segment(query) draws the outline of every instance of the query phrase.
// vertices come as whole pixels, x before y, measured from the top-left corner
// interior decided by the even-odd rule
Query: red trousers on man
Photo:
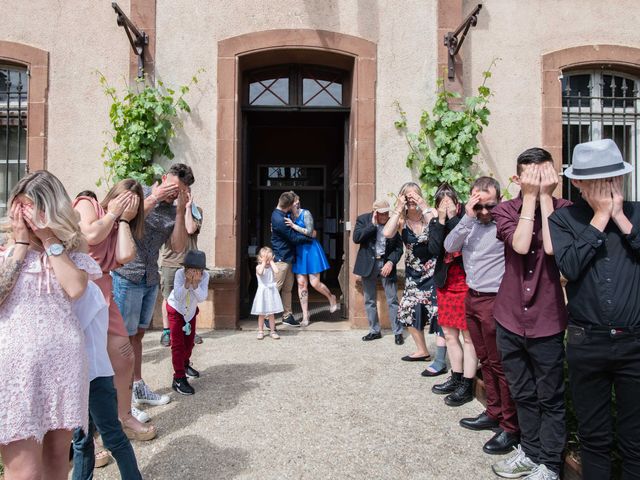
[[[174,379],[183,378],[186,376],[185,368],[189,363],[194,344],[196,328],[196,321],[199,310],[198,308],[193,318],[189,323],[191,324],[191,331],[190,335],[186,335],[183,329],[185,325],[184,317],[181,314],[168,304],[166,306],[167,310],[170,330],[172,361],[174,372]]]
[[[499,422],[501,428],[508,433],[519,433],[519,428],[516,408],[510,393],[508,383],[505,377],[496,341],[496,323],[493,313],[493,307],[496,295],[491,293],[481,293],[470,289],[465,299],[465,310],[468,329],[480,363],[487,399],[486,413],[489,417]]]

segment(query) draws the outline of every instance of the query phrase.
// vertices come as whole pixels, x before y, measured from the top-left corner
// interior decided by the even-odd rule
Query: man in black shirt
[[[557,265],[568,281],[567,288],[569,319],[567,352],[570,386],[577,416],[584,480],[611,479],[611,451],[613,447],[612,386],[615,390],[618,448],[623,460],[623,480],[640,479],[640,203],[623,201],[623,175],[632,171],[632,166],[624,161],[613,140],[600,140],[577,145],[574,150],[572,165],[564,173],[581,192],[582,198],[572,206],[555,211],[549,218],[550,231]]]

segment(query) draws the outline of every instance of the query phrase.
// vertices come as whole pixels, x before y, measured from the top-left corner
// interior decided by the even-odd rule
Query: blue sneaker
[[[283,323],[290,326],[296,327],[300,327],[300,322],[296,321],[293,315],[288,315],[287,317],[283,317]]]

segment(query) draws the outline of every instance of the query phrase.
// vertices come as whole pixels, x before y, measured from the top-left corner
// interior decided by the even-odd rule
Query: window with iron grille
[[[563,168],[570,165],[574,147],[579,143],[602,139],[613,139],[619,147],[625,161],[633,165],[634,171],[625,178],[625,199],[640,200],[640,168],[638,164],[638,154],[640,135],[640,78],[626,73],[603,70],[574,72],[564,74],[562,79],[563,151]],[[578,199],[579,193],[571,184],[568,178],[563,179],[563,198]]]
[[[0,216],[6,215],[8,198],[14,186],[25,173],[27,161],[26,148],[27,134],[28,74],[26,68],[4,65],[0,65]]]

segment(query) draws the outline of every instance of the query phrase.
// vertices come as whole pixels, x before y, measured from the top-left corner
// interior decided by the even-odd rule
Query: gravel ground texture
[[[197,393],[193,396],[181,396],[171,390],[171,350],[159,345],[160,332],[151,332],[145,337],[143,373],[146,382],[157,392],[170,394],[173,400],[166,406],[146,408],[160,433],[154,441],[133,443],[141,469],[146,480],[183,479],[436,479],[462,478],[470,480],[495,478],[489,465],[502,458],[483,454],[482,445],[493,433],[469,431],[458,426],[459,418],[476,415],[484,409],[477,400],[457,408],[445,406],[442,396],[431,394],[431,386],[444,380],[446,376],[429,379],[419,376],[427,362],[404,363],[399,358],[412,352],[413,343],[409,338],[403,346],[394,345],[394,336],[388,333],[381,340],[362,342],[366,330],[321,331],[306,329],[280,329],[282,340],[257,340],[253,328],[242,331],[226,332],[200,332],[205,343],[195,346],[192,362],[202,375],[191,382]],[[95,479],[119,479],[118,469],[113,461],[106,467],[95,471]],[[434,338],[430,335],[429,348],[435,353]]]

